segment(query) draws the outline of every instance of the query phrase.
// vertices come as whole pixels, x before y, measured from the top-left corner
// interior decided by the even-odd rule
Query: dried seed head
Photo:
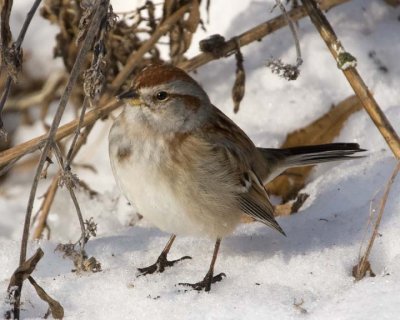
[[[207,38],[202,40],[199,42],[200,50],[203,52],[208,52],[212,54],[217,57],[219,57],[223,54],[221,54],[221,50],[225,44],[225,38],[222,36],[218,34],[214,34]]]
[[[267,63],[267,67],[271,68],[271,72],[276,74],[284,78],[289,81],[297,79],[300,73],[300,71],[298,67],[298,65],[285,64],[280,60],[282,59],[270,59]]]

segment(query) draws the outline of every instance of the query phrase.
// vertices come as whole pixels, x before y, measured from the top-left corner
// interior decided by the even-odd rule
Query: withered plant
[[[64,314],[61,304],[49,296],[33,279],[32,272],[44,253],[39,248],[34,255],[27,259],[27,249],[34,204],[38,184],[47,178],[51,180],[39,207],[33,237],[40,238],[48,228],[47,221],[57,190],[61,187],[67,188],[76,209],[81,230],[81,236],[75,243],[59,244],[57,249],[73,261],[76,272],[101,272],[101,263],[94,257],[89,257],[85,250],[85,245],[90,238],[96,236],[96,224],[91,218],[85,220],[75,193],[79,187],[91,192],[91,187],[74,173],[74,159],[86,141],[96,121],[101,121],[121,105],[113,97],[127,86],[141,69],[150,63],[165,62],[173,64],[187,71],[192,71],[214,60],[234,55],[236,62],[235,79],[232,91],[234,111],[238,113],[241,100],[245,94],[245,77],[244,58],[240,48],[255,42],[275,31],[288,25],[293,34],[298,59],[294,65],[285,64],[278,57],[268,60],[267,65],[276,73],[290,80],[296,80],[302,60],[295,22],[308,14],[334,57],[334,61],[343,72],[352,87],[358,99],[384,137],[397,159],[400,159],[400,140],[364,83],[356,68],[356,59],[344,49],[322,11],[349,0],[322,0],[317,7],[315,0],[301,0],[302,6],[296,1],[291,1],[292,9],[287,12],[280,0],[276,0],[276,6],[282,10],[282,15],[268,20],[228,40],[221,35],[214,35],[200,42],[201,53],[191,58],[185,55],[192,43],[193,35],[199,27],[205,27],[200,7],[210,8],[210,1],[192,0],[167,0],[158,3],[150,1],[130,12],[123,13],[123,19],[118,18],[107,0],[73,0],[69,1],[53,0],[34,1],[21,31],[14,42],[9,25],[9,20],[12,13],[13,0],[3,0],[1,10],[1,71],[0,82],[2,95],[0,102],[0,177],[24,162],[22,158],[26,155],[40,150],[39,156],[30,161],[29,165],[35,165],[35,175],[28,201],[22,236],[19,265],[11,277],[7,297],[10,308],[4,316],[9,319],[20,318],[21,296],[23,284],[26,279],[33,285],[40,298],[47,302],[53,318],[62,318]],[[65,70],[46,79],[33,81],[23,70],[22,43],[31,20],[39,7],[41,16],[60,29],[55,40],[54,56],[62,59]],[[9,136],[7,141],[3,118],[11,114],[16,114],[22,117],[25,123],[41,121],[47,133],[17,145],[12,145],[12,129],[7,128]],[[290,190],[284,187],[274,193],[282,195],[283,190],[289,195],[286,200],[298,199],[283,210],[287,213],[296,212],[307,197],[298,193],[301,188]],[[77,118],[61,127],[60,122],[68,102],[74,109]],[[51,124],[45,122],[51,102],[58,105]],[[168,45],[169,59],[161,59],[160,47]],[[51,177],[47,177],[47,168],[51,165],[57,166],[58,172]],[[40,117],[32,117],[28,110],[34,106],[40,109]],[[334,137],[330,136],[323,141],[328,142]],[[260,67],[266,62],[260,60]],[[336,111],[339,118],[342,111]]]

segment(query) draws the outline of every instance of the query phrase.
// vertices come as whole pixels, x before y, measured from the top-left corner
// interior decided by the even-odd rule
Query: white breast
[[[168,144],[173,137],[157,134],[142,122],[131,109],[128,115],[122,113],[115,122],[110,132],[109,139],[109,148],[111,163],[116,180],[125,197],[138,208],[140,214],[163,231],[179,235],[206,235],[213,238],[222,237],[232,232],[239,222],[241,213],[236,204],[236,194],[231,182],[227,182],[228,172],[222,163],[218,170],[211,171],[206,169],[218,164],[219,158],[212,158],[208,145],[200,142],[197,146],[193,140],[188,140],[180,146],[180,153]],[[181,158],[176,158],[179,153]]]
[[[164,160],[166,149],[162,141],[152,140],[129,142],[125,142],[117,139],[118,143],[112,141],[111,136],[118,135],[118,128],[113,127],[110,133],[110,155],[111,163],[116,180],[125,197],[137,207],[140,214],[163,231],[179,235],[204,235],[206,226],[198,223],[193,219],[188,210],[190,210],[173,191],[167,177],[161,174],[160,166]],[[118,148],[125,143],[129,143],[133,149],[129,159],[118,160],[117,156]]]

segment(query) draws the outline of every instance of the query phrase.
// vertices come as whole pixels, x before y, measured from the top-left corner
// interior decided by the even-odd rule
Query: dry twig
[[[262,23],[238,36],[233,37],[231,40],[227,41],[220,51],[219,57],[224,57],[228,56],[235,53],[237,39],[240,43],[241,47],[245,46],[255,41],[257,41],[279,29],[287,25],[287,21],[284,15],[281,15]],[[189,60],[178,64],[178,67],[182,68],[188,71],[192,71],[200,66],[218,58],[217,56],[209,52],[203,52]],[[296,21],[308,15],[303,6],[298,8],[293,9],[287,13],[292,21]],[[350,0],[322,0],[319,5],[322,10],[327,10],[333,7],[346,2]]]
[[[23,156],[43,148],[44,145],[47,139],[47,134],[45,134],[6,150],[0,153],[0,167],[1,169],[0,174],[2,174],[8,170],[11,165],[17,161]],[[84,127],[94,124],[97,120],[106,116],[121,105],[121,102],[113,101],[105,105],[94,109],[86,113],[82,125]],[[76,119],[58,128],[54,138],[55,141],[59,141],[75,132],[79,124],[79,119]]]
[[[28,239],[31,214],[38,184],[43,167],[50,149],[54,143],[57,130],[73,87],[82,69],[83,64],[86,58],[87,53],[91,47],[93,41],[102,19],[106,13],[108,8],[108,4],[106,0],[98,0],[95,13],[87,32],[85,39],[79,52],[66,87],[62,96],[51,126],[44,144],[43,150],[35,176],[30,195],[24,229],[24,235],[22,243],[21,252],[20,263],[25,262],[27,239]]]
[[[41,206],[39,211],[35,229],[33,233],[33,239],[40,239],[43,233],[43,232],[47,226],[47,218],[49,214],[51,206],[53,202],[58,188],[59,182],[59,175],[55,175],[49,187],[44,196],[44,199]]]
[[[289,81],[291,80],[295,80],[299,77],[300,72],[299,68],[303,61],[301,57],[301,51],[298,36],[297,29],[294,23],[287,13],[286,9],[280,0],[276,0],[276,6],[278,6],[282,12],[284,16],[292,34],[295,44],[297,58],[296,60],[296,64],[285,64],[279,59],[270,58],[266,65],[270,68],[273,73],[277,74],[282,77]]]
[[[162,36],[171,29],[178,20],[191,8],[192,4],[189,3],[178,10],[173,14],[166,19],[154,32],[151,38],[144,43],[138,50],[133,52],[128,58],[127,62],[123,68],[111,83],[108,96],[101,99],[100,104],[105,101],[119,90],[121,86],[128,78],[134,69],[139,60],[141,60],[145,53],[151,50],[151,49]]]
[[[331,53],[337,62],[338,66],[342,71],[356,94],[362,102],[363,106],[389,146],[395,156],[399,161],[400,157],[400,139],[396,132],[382,111],[371,93],[356,69],[356,60],[350,53],[346,51],[337,37],[332,27],[319,6],[314,0],[302,0],[303,5],[309,15],[311,20],[319,32],[329,49]]]
[[[375,240],[378,234],[378,230],[380,225],[381,219],[382,219],[389,193],[394,181],[400,170],[400,161],[398,161],[387,183],[380,203],[378,215],[374,225],[373,231],[365,252],[359,260],[358,265],[354,266],[352,271],[353,275],[357,281],[363,279],[368,272],[373,274],[370,263],[368,259],[372,249]]]
[[[12,85],[12,81],[16,81],[18,73],[22,65],[22,57],[21,46],[27,30],[34,15],[41,1],[42,0],[36,0],[28,13],[17,39],[15,43],[11,44],[11,32],[9,26],[9,21],[12,5],[12,0],[4,0],[1,16],[1,51],[2,67],[6,67],[9,75],[8,75],[3,93],[0,102],[0,135],[3,131],[3,123],[1,115],[3,109]]]
[[[85,39],[82,44],[73,67],[66,87],[62,96],[51,126],[47,135],[32,186],[30,194],[25,218],[23,234],[21,243],[20,258],[20,266],[22,266],[26,259],[26,255],[29,236],[29,232],[33,206],[40,177],[49,152],[54,143],[57,130],[73,87],[80,73],[87,54],[91,47],[98,30],[103,17],[107,14],[108,6],[108,0],[97,0],[95,10],[86,34]],[[20,294],[14,297],[15,300],[13,313],[15,317],[19,318],[20,298]],[[19,279],[15,285],[19,293],[22,291],[23,279]]]

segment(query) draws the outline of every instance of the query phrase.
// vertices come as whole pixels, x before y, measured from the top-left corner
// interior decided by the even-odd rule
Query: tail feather
[[[360,155],[356,155],[357,153],[366,151],[365,149],[361,149],[357,143],[333,143],[327,144],[295,147],[280,149],[258,148],[271,170],[270,173],[269,181],[280,174],[285,170],[292,167],[314,165],[320,163],[343,160],[355,159],[365,157]]]

